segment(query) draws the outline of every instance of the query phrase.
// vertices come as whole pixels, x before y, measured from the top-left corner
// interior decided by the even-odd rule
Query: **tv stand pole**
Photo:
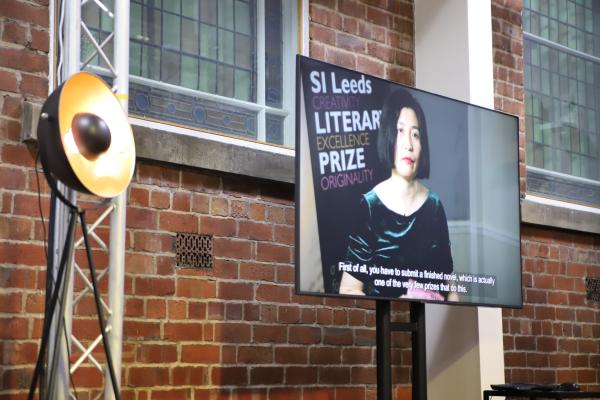
[[[392,400],[391,355],[391,331],[406,331],[412,333],[412,400],[427,400],[426,344],[425,337],[425,303],[415,302],[410,302],[410,323],[390,322],[390,300],[376,300],[376,340],[377,362],[377,400]]]

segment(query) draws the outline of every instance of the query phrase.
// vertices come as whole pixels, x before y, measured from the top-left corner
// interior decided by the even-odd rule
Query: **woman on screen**
[[[381,126],[377,140],[377,153],[383,168],[389,169],[390,176],[361,197],[359,211],[356,217],[359,228],[348,236],[347,262],[355,266],[352,272],[342,272],[339,294],[363,295],[382,297],[403,297],[442,301],[448,298],[449,291],[442,274],[450,274],[453,269],[446,215],[439,196],[417,180],[429,177],[430,168],[426,121],[420,105],[406,89],[398,89],[389,96],[384,105],[381,120]]]

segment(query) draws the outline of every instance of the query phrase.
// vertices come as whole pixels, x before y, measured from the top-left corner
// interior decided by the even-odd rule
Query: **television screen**
[[[513,116],[430,93],[298,55],[297,64],[296,208],[296,292],[300,294],[496,306],[522,307],[521,279],[518,142],[518,118]]]

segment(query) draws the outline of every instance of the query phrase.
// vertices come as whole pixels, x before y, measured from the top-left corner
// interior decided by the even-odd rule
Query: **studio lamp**
[[[39,153],[45,175],[52,192],[53,202],[57,197],[69,208],[69,222],[63,250],[54,285],[48,285],[46,307],[41,345],[28,397],[33,400],[38,379],[41,374],[55,308],[59,304],[61,317],[57,324],[59,333],[63,322],[63,310],[66,294],[66,282],[70,274],[70,263],[68,259],[72,254],[77,220],[79,218],[83,235],[101,332],[113,389],[116,399],[120,397],[106,333],[99,292],[97,288],[96,274],[90,248],[84,210],[71,203],[58,188],[58,181],[75,191],[109,199],[117,196],[126,189],[133,175],[135,164],[135,146],[132,131],[120,103],[102,79],[90,73],[80,72],[73,75],[54,91],[43,105],[38,125]],[[48,395],[52,396],[52,390],[56,373],[55,368],[49,368]],[[49,230],[53,233],[56,222],[51,213]],[[49,268],[54,264],[49,260]]]

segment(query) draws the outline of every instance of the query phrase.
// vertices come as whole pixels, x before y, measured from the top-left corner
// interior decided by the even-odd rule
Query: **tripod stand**
[[[69,211],[68,218],[68,227],[64,245],[54,285],[47,284],[47,297],[42,336],[40,348],[30,388],[28,399],[33,400],[37,384],[43,372],[46,349],[48,345],[53,318],[58,304],[59,308],[56,332],[61,332],[64,328],[64,306],[67,295],[67,283],[71,273],[71,259],[74,251],[75,235],[75,229],[78,219],[81,226],[89,269],[99,324],[114,395],[116,399],[120,400],[118,382],[115,375],[109,343],[106,334],[106,324],[103,316],[100,296],[98,288],[96,270],[92,256],[84,210],[71,203],[58,189],[56,180],[47,170],[46,165],[42,156],[42,163],[53,196],[52,203],[58,198],[66,205]],[[56,335],[55,352],[52,358],[52,363],[49,367],[49,378],[46,396],[42,396],[42,388],[40,388],[40,398],[48,399],[53,394],[56,378],[57,362],[58,358],[56,352],[60,335]],[[49,274],[53,264],[50,258],[48,264]],[[51,227],[55,222],[55,218],[51,218]]]

